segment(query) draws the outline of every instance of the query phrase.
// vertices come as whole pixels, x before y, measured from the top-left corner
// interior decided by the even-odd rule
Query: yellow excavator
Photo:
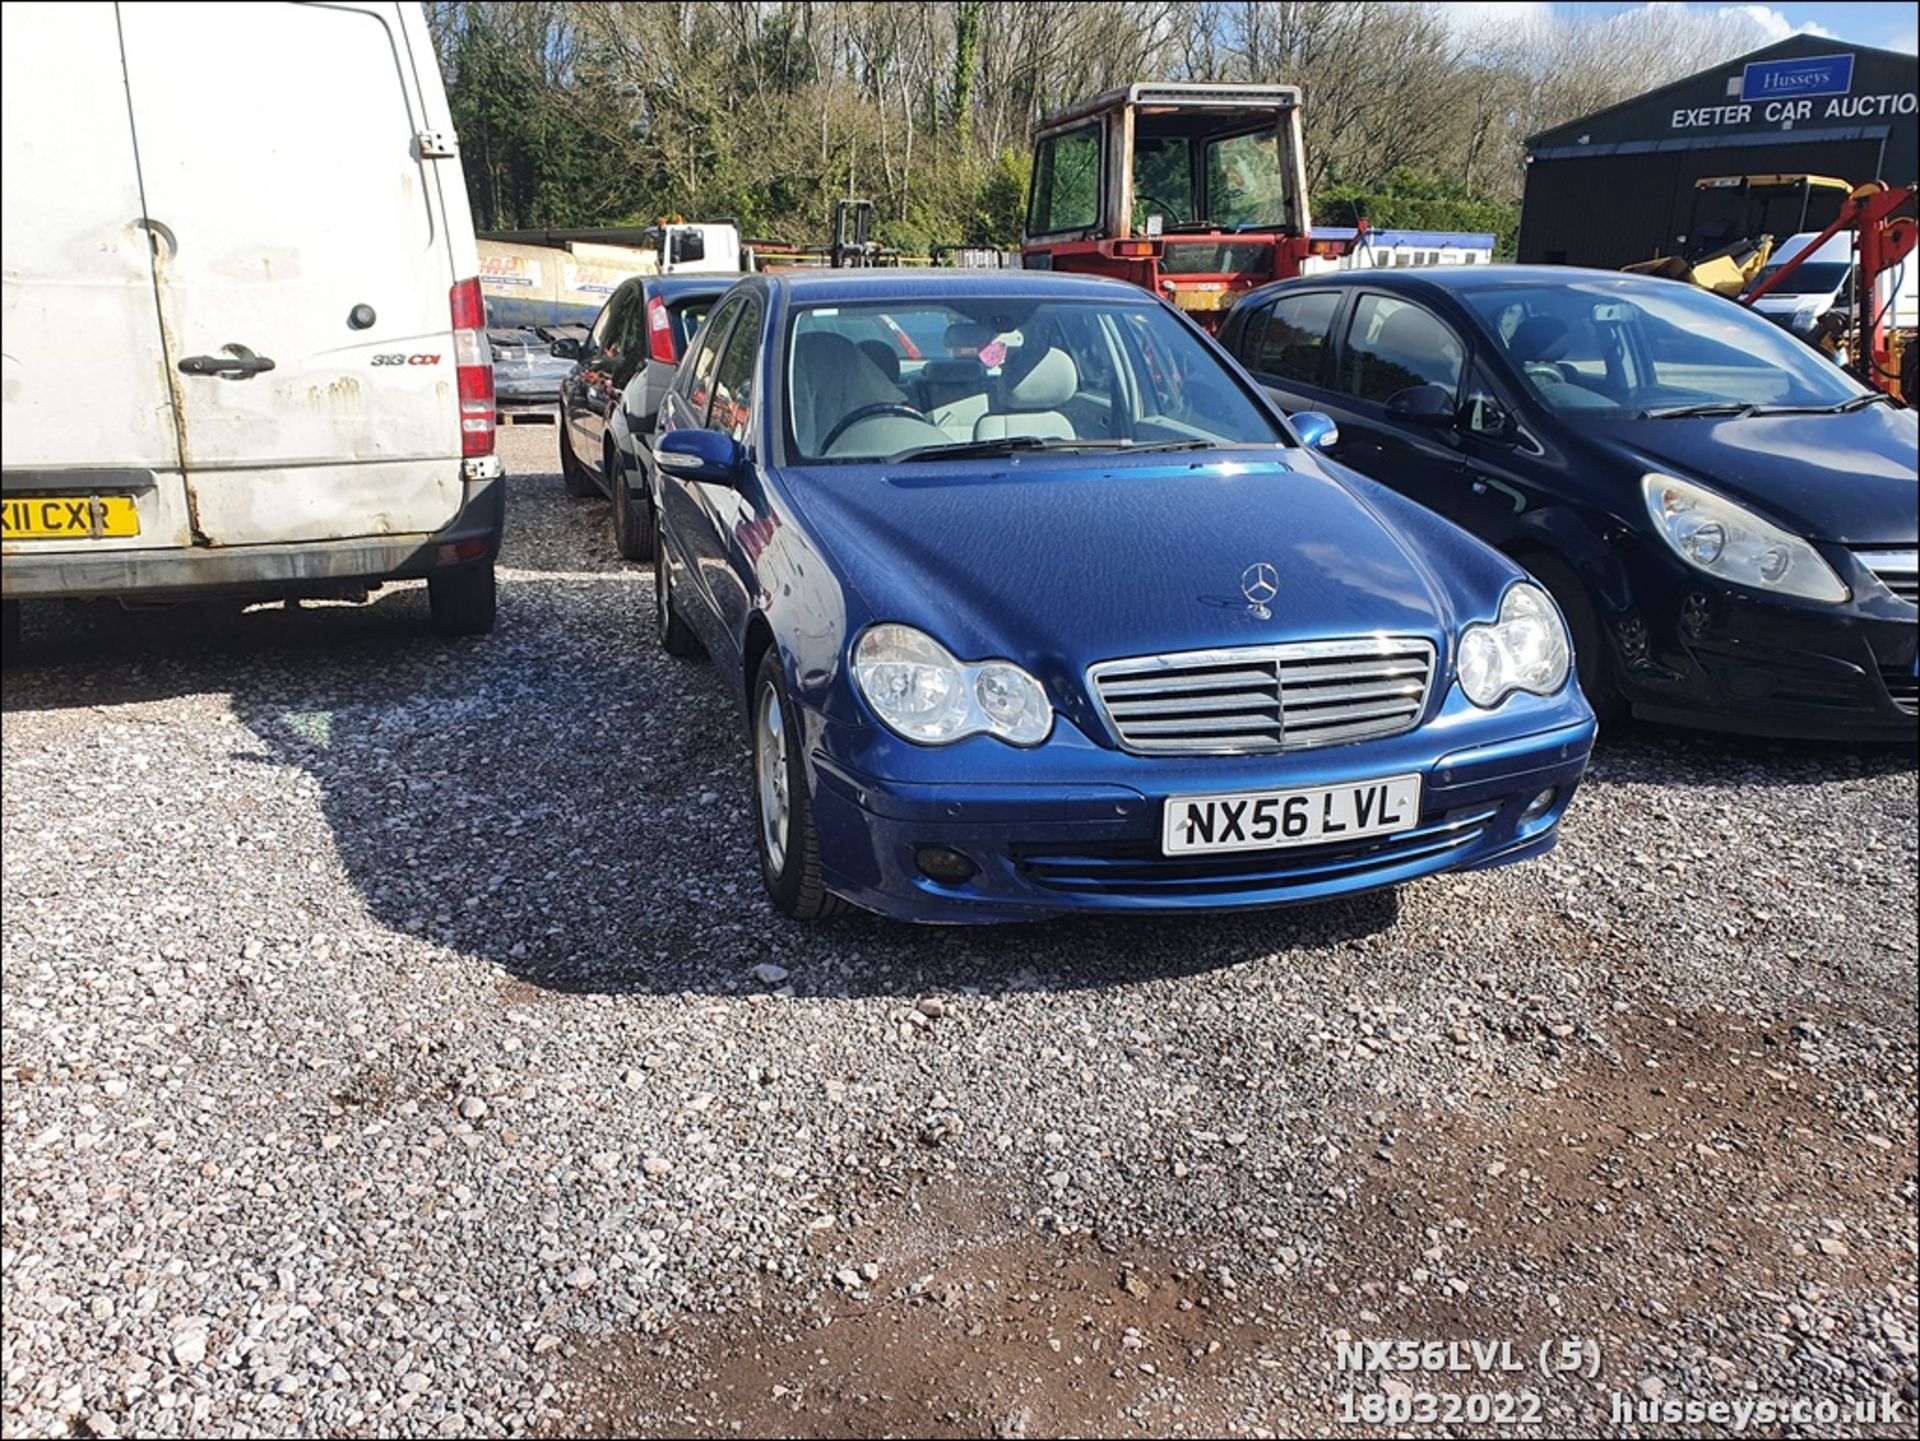
[[[1793,236],[1825,223],[1855,189],[1848,181],[1805,173],[1706,177],[1696,180],[1688,227],[1679,252],[1624,266],[1625,272],[1681,280],[1730,297],[1739,295],[1765,266],[1773,251],[1776,235]]]

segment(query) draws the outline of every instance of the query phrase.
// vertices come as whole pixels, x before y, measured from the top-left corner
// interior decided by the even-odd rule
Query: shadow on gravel
[[[224,696],[249,733],[233,751],[236,764],[295,767],[315,779],[339,860],[377,924],[470,954],[533,986],[560,993],[732,993],[765,989],[749,973],[761,961],[786,967],[803,993],[828,996],[1099,987],[1207,971],[1264,956],[1334,946],[1391,928],[1399,914],[1392,894],[1255,914],[1187,919],[1072,920],[990,929],[923,929],[863,917],[825,927],[798,926],[773,912],[758,886],[741,722],[708,667],[668,661],[645,635],[650,578],[635,571],[505,580],[499,629],[488,639],[447,643],[429,633],[423,589],[393,590],[367,606],[123,612],[101,606],[77,618],[56,608],[30,621],[28,659],[5,678],[4,710],[118,706],[192,695]],[[1641,731],[1607,744],[1598,761],[1601,780],[1707,787],[1818,783],[1913,767],[1912,750],[1866,753]]]
[[[1711,789],[1731,786],[1778,785],[1798,786],[1913,771],[1920,753],[1915,745],[1766,739],[1663,726],[1630,720],[1608,728],[1596,747],[1589,779]]]

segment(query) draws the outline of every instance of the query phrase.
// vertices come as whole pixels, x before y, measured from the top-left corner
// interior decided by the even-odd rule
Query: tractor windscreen
[[[1140,114],[1136,122],[1133,162],[1133,227],[1144,229],[1150,216],[1160,215],[1162,233],[1190,230],[1274,229],[1290,223],[1289,173],[1276,135],[1276,118],[1272,113],[1181,113]]]

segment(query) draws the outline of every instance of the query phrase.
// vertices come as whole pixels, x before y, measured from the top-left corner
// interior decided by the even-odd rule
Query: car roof
[[[715,294],[723,293],[741,280],[749,277],[750,272],[695,272],[644,277],[648,289],[664,299],[700,292]]]
[[[1670,280],[1609,270],[1555,265],[1470,265],[1356,269],[1290,278],[1251,290],[1240,301],[1241,306],[1283,290],[1363,287],[1389,292],[1409,292],[1418,294],[1455,293],[1525,286],[1557,285],[1573,281],[1604,282],[1630,289],[1673,285]]]
[[[1021,269],[989,270],[928,267],[924,268],[873,268],[775,272],[762,277],[771,285],[785,291],[792,299],[808,302],[929,299],[970,295],[1033,298],[1049,296],[1150,300],[1150,291],[1114,278]]]

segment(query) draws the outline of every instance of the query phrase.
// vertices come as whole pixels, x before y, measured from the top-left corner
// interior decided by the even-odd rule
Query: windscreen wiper
[[[1853,412],[1874,404],[1894,404],[1893,398],[1882,392],[1874,391],[1832,405],[1808,406],[1778,406],[1760,408],[1757,413],[1764,416],[1795,414],[1843,414]]]
[[[984,439],[914,448],[889,457],[889,463],[912,462],[943,459],[989,458],[1045,451],[1120,451],[1132,453],[1218,449],[1217,442],[1198,440],[1176,440],[1153,442],[1138,442],[1126,439],[1053,439],[1031,436],[1011,436],[997,439]]]
[[[1669,419],[1722,416],[1744,418],[1753,414],[1759,409],[1756,405],[1749,403],[1710,402],[1706,403],[1642,411],[1640,419]]]

